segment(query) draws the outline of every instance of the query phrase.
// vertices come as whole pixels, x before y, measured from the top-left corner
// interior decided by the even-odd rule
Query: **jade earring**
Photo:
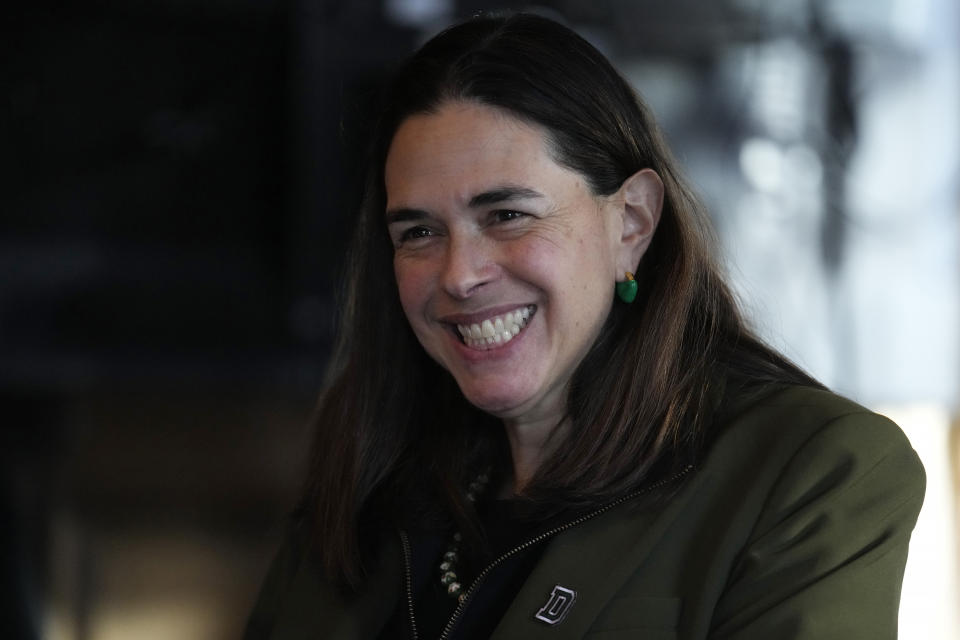
[[[638,288],[638,284],[634,277],[633,273],[627,271],[625,274],[626,280],[621,282],[616,282],[615,285],[616,294],[623,302],[628,304],[633,302],[637,296]]]

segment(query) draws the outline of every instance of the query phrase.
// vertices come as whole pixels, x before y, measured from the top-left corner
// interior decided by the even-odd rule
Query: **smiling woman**
[[[338,352],[320,402],[311,469],[302,502],[249,622],[247,638],[541,637],[760,638],[894,638],[897,604],[907,545],[923,496],[923,469],[897,425],[829,392],[749,332],[714,261],[706,217],[685,186],[645,107],[605,58],[575,33],[544,18],[520,15],[472,20],[437,35],[400,69],[373,135],[371,161],[353,247]]]
[[[579,173],[560,165],[551,157],[547,136],[539,127],[528,125],[500,109],[468,101],[452,101],[438,107],[435,113],[411,116],[396,131],[385,164],[388,229],[395,245],[394,267],[401,304],[414,332],[429,355],[453,376],[466,399],[477,408],[504,420],[514,459],[513,489],[519,493],[547,450],[542,444],[564,420],[567,393],[573,373],[597,338],[614,302],[612,284],[621,274],[635,270],[659,220],[663,187],[653,171],[641,169],[610,196],[596,196]],[[418,211],[417,216],[396,216],[401,211]],[[519,452],[537,455],[530,461]]]

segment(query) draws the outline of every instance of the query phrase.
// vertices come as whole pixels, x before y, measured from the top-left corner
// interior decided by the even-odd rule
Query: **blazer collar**
[[[643,504],[642,495],[561,533],[551,540],[543,555],[491,637],[491,640],[506,640],[517,637],[560,640],[584,637],[599,614],[651,552],[666,530],[681,511],[682,495],[689,495],[689,485],[668,504]],[[556,586],[575,592],[575,600],[559,623],[550,624],[537,618],[537,614],[549,601]],[[678,481],[697,482],[698,478],[684,478]]]

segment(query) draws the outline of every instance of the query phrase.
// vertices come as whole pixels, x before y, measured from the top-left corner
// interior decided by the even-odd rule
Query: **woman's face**
[[[412,116],[403,122],[394,136],[385,164],[388,227],[395,249],[395,275],[405,315],[424,349],[455,378],[466,398],[477,407],[500,418],[526,420],[560,417],[565,410],[565,400],[571,375],[596,339],[612,305],[615,280],[622,277],[623,200],[593,196],[583,175],[559,165],[552,159],[542,130],[498,109],[473,103],[449,102],[433,113]]]

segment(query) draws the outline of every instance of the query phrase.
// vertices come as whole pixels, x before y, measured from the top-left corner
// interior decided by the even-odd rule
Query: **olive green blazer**
[[[900,429],[893,423],[849,401],[823,391],[794,387],[757,401],[734,418],[711,447],[702,464],[688,474],[678,492],[666,504],[636,507],[626,503],[554,536],[492,636],[499,639],[642,639],[649,640],[723,638],[742,640],[796,639],[879,640],[896,637],[899,595],[910,535],[922,503],[925,479],[921,463]],[[316,563],[295,544],[286,544],[275,560],[250,619],[247,639],[374,639],[404,594],[402,562],[398,536],[385,537],[381,567],[361,594],[347,603],[325,582]],[[557,586],[571,604],[540,617],[560,621],[553,624],[537,619]]]

